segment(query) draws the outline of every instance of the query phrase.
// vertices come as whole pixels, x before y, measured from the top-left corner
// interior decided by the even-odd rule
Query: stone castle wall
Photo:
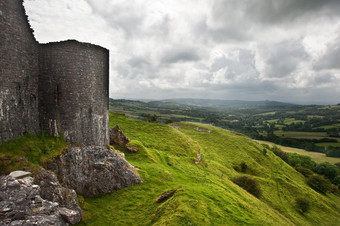
[[[65,139],[73,143],[92,144],[103,145],[108,144],[108,85],[109,61],[109,54],[108,50],[98,46],[71,41],[52,43],[40,45],[39,52],[40,71],[39,84],[39,102],[40,121],[43,130],[56,135],[61,131]]]
[[[109,73],[109,57],[108,50],[98,46],[74,41],[68,41],[40,45],[35,39],[27,19],[21,0],[0,0],[0,141],[15,138],[26,132],[37,133],[43,130],[53,135],[63,135],[67,141],[80,144],[103,145],[108,144],[108,95]]]
[[[24,132],[39,132],[38,111],[38,63],[38,44],[33,36],[32,31],[28,23],[26,15],[21,1],[13,0],[1,0],[0,3],[0,142],[4,139],[10,139],[19,136]]]

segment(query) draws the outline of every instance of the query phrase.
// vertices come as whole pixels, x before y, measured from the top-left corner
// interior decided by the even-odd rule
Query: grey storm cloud
[[[297,67],[302,61],[306,61],[309,57],[303,46],[301,42],[297,40],[293,40],[289,41],[285,41],[277,44],[266,46],[262,49],[266,58],[266,64],[265,75],[269,77],[275,77],[279,78],[288,76],[295,71]]]
[[[127,64],[134,68],[138,68],[150,65],[150,62],[143,57],[134,57],[130,59],[129,59],[127,63],[129,63]]]
[[[138,34],[146,16],[145,11],[140,8],[140,4],[136,0],[126,1],[117,1],[89,0],[85,0],[91,7],[94,13],[102,17],[107,22],[109,26],[114,28],[123,30],[127,37]]]
[[[326,52],[317,63],[316,62],[315,68],[319,70],[322,69],[340,69],[340,32],[338,36],[332,43],[331,43],[327,46],[327,50]]]
[[[211,9],[210,14],[203,20],[199,22],[196,28],[198,33],[202,32],[210,36],[216,41],[223,42],[227,40],[240,41],[245,41],[254,39],[258,33],[262,32],[269,27],[282,26],[295,26],[295,24],[307,23],[325,17],[329,18],[334,17],[340,17],[340,5],[338,0],[261,0],[257,1],[251,0],[214,0]]]
[[[163,63],[170,64],[174,63],[183,62],[199,61],[201,58],[195,49],[191,48],[187,48],[189,49],[174,49],[166,51],[161,58],[161,62]]]
[[[267,24],[290,22],[297,20],[306,16],[315,16],[315,12],[321,13],[324,12],[323,16],[330,16],[335,15],[339,16],[339,10],[340,8],[338,0],[263,0],[258,1],[250,0],[245,0],[241,1],[235,0],[215,0],[213,7],[214,16],[217,20],[222,19],[226,22],[229,21],[233,21],[242,20],[252,22],[259,22]]]
[[[315,80],[315,84],[327,84],[331,83],[335,81],[335,79],[334,75],[333,75],[329,73],[321,73],[316,76],[314,82]]]
[[[274,99],[284,101],[312,101],[339,102],[340,91],[337,86],[340,82],[340,0],[332,0],[189,0],[185,1],[149,0],[109,0],[26,0],[24,4],[38,41],[43,42],[56,41],[71,38],[104,46],[110,50],[110,96],[114,98],[156,99],[178,97],[188,97],[224,99]]]

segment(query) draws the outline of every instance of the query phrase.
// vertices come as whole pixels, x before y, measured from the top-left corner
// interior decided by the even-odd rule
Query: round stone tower
[[[38,104],[38,44],[34,37],[26,16],[24,8],[22,4],[22,0],[1,0],[0,3],[0,142],[20,136],[23,132],[31,132],[35,133],[39,131]]]
[[[88,145],[106,145],[109,143],[108,132],[108,112],[109,66],[109,51],[99,46],[83,43],[72,40],[66,41],[39,45],[39,67],[40,71],[39,82],[39,105],[40,123],[41,129],[46,131],[51,134],[57,136],[61,135],[69,142]]]

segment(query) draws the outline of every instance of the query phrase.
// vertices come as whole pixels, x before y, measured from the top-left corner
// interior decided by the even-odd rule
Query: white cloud
[[[263,0],[259,1],[219,0],[208,1],[204,0],[172,1],[133,0],[129,1],[118,0],[25,0],[25,6],[37,38],[41,42],[46,42],[72,39],[102,45],[110,50],[110,96],[114,98],[153,98],[192,97],[226,99],[275,99],[283,101],[306,101],[321,100],[337,103],[340,90],[334,85],[340,82],[339,46],[340,10],[340,2],[336,0]]]

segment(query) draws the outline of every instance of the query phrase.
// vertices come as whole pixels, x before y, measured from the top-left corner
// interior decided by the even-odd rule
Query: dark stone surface
[[[63,134],[65,140],[75,143],[90,145],[106,145],[109,143],[108,132],[108,114],[109,54],[108,50],[98,46],[79,42],[72,40],[62,42],[52,43],[40,45],[39,52],[40,71],[39,84],[39,103],[40,121],[42,129],[53,135]]]
[[[63,135],[66,140],[74,143],[90,145],[109,145],[108,129],[109,53],[107,49],[87,43],[82,43],[72,40],[41,45],[35,40],[22,4],[22,0],[0,0],[0,142],[18,137],[25,132],[37,133],[43,130],[52,135]]]
[[[0,145],[3,140],[15,138],[21,135],[25,132],[31,132],[35,133],[39,131],[38,106],[38,53],[38,44],[35,39],[26,17],[24,8],[21,0],[1,0],[0,3]]]

